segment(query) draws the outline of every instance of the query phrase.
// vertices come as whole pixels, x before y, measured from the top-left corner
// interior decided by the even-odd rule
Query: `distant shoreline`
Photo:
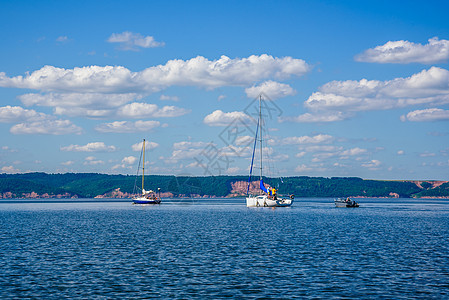
[[[293,195],[297,198],[336,198],[340,197],[363,198],[406,198],[449,199],[449,181],[433,180],[428,181],[370,180],[354,177],[334,177],[330,178],[320,177],[297,176],[277,178],[264,177],[263,182],[266,188],[275,187],[280,195]],[[24,173],[22,174],[0,174],[0,199],[48,199],[109,198],[114,199],[131,198],[141,190],[135,188],[136,177],[127,175],[112,175],[93,173],[72,173],[58,174],[36,173]],[[146,190],[160,190],[161,198],[222,198],[245,197],[248,190],[248,176],[189,176],[151,175],[145,176]],[[249,186],[249,193],[259,193],[260,187],[259,180],[252,180]]]

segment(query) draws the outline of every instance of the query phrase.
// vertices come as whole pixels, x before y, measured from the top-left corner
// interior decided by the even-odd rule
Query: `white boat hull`
[[[283,198],[278,198],[275,200],[264,195],[265,196],[250,196],[246,198],[246,201],[247,207],[282,207],[291,206],[293,203],[293,199]]]

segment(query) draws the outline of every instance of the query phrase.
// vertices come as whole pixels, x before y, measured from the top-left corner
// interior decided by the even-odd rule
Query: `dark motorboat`
[[[349,197],[347,198],[338,198],[334,200],[335,206],[338,207],[359,207],[359,204],[355,201],[349,198]]]

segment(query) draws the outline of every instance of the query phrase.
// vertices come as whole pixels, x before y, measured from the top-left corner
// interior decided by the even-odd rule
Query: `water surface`
[[[166,200],[162,205],[150,206],[131,205],[127,200],[100,201],[92,199],[80,201],[62,200],[0,201],[0,298],[184,298],[291,298],[296,297],[317,298],[449,298],[449,200],[361,199],[359,208],[335,208],[331,199],[298,199],[291,208],[246,208],[244,199],[200,199]]]

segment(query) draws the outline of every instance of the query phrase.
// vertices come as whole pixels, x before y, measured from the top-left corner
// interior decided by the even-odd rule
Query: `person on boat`
[[[274,200],[277,200],[276,189],[274,188],[272,188],[271,192],[272,190],[272,193]]]

